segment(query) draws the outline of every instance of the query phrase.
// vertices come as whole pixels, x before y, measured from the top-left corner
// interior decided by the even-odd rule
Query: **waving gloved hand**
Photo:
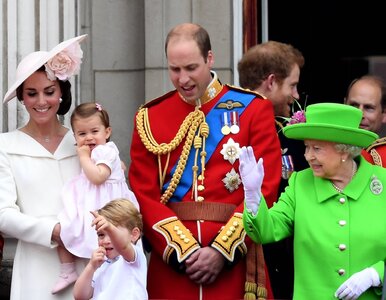
[[[246,147],[242,147],[241,152],[239,158],[240,164],[239,169],[244,188],[246,208],[250,210],[254,216],[257,212],[260,204],[261,198],[261,188],[264,176],[263,160],[261,157],[257,163],[251,146]]]
[[[374,268],[370,267],[363,270],[359,272],[355,273],[340,286],[335,293],[335,297],[339,299],[348,300],[354,300],[358,298],[361,294],[369,288],[373,286],[380,286],[380,278],[378,274]]]

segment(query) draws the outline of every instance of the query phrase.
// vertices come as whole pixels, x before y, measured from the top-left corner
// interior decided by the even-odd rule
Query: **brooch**
[[[239,175],[235,170],[233,167],[232,170],[226,174],[225,178],[221,179],[224,183],[226,188],[231,192],[232,192],[240,187],[238,186],[241,184],[241,180]]]
[[[370,187],[371,192],[375,195],[379,195],[383,190],[383,186],[381,182],[376,176],[372,176],[371,180]]]

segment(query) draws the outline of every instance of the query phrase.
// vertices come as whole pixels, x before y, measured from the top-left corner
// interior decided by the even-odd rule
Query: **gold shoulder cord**
[[[193,142],[196,149],[195,162],[193,168],[194,175],[193,176],[193,184],[195,184],[198,168],[197,164],[198,150],[202,147],[201,156],[202,172],[204,172],[205,158],[206,154],[205,149],[205,139],[209,133],[209,127],[205,121],[205,114],[196,107],[195,111],[191,112],[184,120],[179,129],[176,135],[170,143],[166,144],[167,143],[158,144],[154,138],[151,131],[147,108],[140,108],[136,117],[136,123],[138,132],[141,139],[147,150],[158,156],[159,178],[160,189],[162,190],[167,170],[169,163],[170,153],[177,148],[186,136],[186,139],[175,171],[166,190],[161,197],[161,203],[166,204],[173,194],[181,178],[183,172],[186,166],[186,162],[188,158]],[[161,164],[161,155],[164,155],[167,154],[167,160],[163,170]],[[203,174],[200,178],[204,179]],[[197,130],[196,138],[194,136]]]

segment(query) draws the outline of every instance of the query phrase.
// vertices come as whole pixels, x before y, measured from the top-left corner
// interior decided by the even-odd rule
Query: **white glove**
[[[335,297],[339,299],[348,300],[354,300],[358,298],[361,294],[369,288],[373,286],[380,286],[380,278],[378,274],[374,268],[370,267],[363,270],[359,272],[355,273],[340,286],[335,293]]]
[[[251,146],[245,147],[245,146],[241,148],[241,152],[239,158],[240,164],[239,169],[244,188],[246,208],[251,211],[253,215],[256,215],[261,199],[261,188],[264,176],[263,160],[261,157],[257,163],[253,150]]]

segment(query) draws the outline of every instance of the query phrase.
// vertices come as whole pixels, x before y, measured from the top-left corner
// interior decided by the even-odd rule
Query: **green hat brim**
[[[341,126],[337,125],[321,124],[315,123],[316,124],[299,123],[295,124],[289,125],[283,128],[283,132],[286,137],[293,139],[301,140],[308,139],[328,141],[333,142],[352,145],[359,146],[363,148],[368,146],[378,138],[378,135],[370,131],[358,128],[358,129]]]

